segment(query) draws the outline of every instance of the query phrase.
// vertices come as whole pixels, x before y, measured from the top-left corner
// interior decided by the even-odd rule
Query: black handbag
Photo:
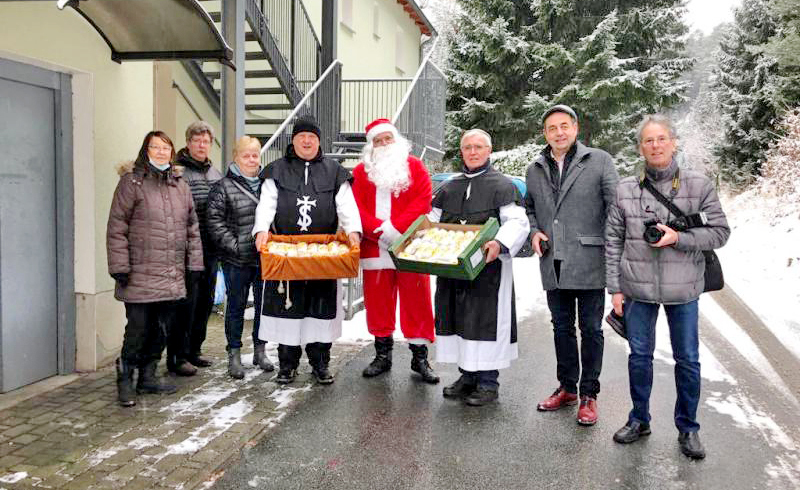
[[[705,258],[704,285],[704,292],[721,290],[724,286],[724,278],[721,264],[717,255],[713,250],[702,251]],[[642,187],[646,189],[661,203],[666,207],[675,215],[679,217],[685,217],[684,213],[668,199],[656,189],[648,179],[644,178],[641,183]]]

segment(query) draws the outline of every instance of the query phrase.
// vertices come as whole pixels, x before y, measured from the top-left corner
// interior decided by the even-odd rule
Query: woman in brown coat
[[[141,393],[172,393],[177,388],[160,384],[155,371],[165,344],[167,332],[174,322],[178,301],[186,297],[187,291],[186,283],[198,275],[204,268],[198,224],[190,189],[181,176],[171,165],[175,155],[174,147],[168,136],[159,130],[146,135],[136,160],[119,168],[120,178],[112,200],[107,229],[107,249],[109,272],[116,282],[115,298],[125,303],[127,319],[121,355],[117,360],[117,381],[119,402],[123,406],[135,406],[133,383],[134,368],[140,368],[136,392]]]

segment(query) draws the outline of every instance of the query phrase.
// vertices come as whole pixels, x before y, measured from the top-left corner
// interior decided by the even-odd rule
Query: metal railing
[[[322,135],[320,143],[323,152],[330,152],[333,142],[339,135],[341,75],[342,64],[337,58],[331,64],[309,90],[261,149],[261,156],[262,164],[266,164],[283,156],[287,147],[291,142],[291,126],[297,117],[308,115],[314,116],[320,127]]]
[[[444,75],[441,71],[430,59],[436,45],[435,44],[420,66],[403,100],[399,106],[392,120],[399,132],[409,139],[412,144],[412,152],[418,157],[433,161],[440,161],[444,156],[444,140],[445,132],[444,123],[446,88],[446,80]],[[434,43],[439,43],[437,38]]]
[[[396,111],[412,81],[412,78],[400,79],[342,80],[342,120],[341,133],[362,133],[367,124],[378,118],[389,118]]]
[[[290,70],[296,80],[315,80],[319,77],[322,48],[318,38],[314,30],[302,0],[261,0],[261,8],[279,50]]]

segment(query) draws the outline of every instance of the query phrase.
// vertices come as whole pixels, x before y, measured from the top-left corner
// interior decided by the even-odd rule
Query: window
[[[353,11],[353,0],[341,0],[340,4],[341,6],[341,24],[345,27],[351,32],[355,32],[354,26]]]

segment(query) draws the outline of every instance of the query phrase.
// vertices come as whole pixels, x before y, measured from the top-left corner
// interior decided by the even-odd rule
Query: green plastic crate
[[[396,240],[388,250],[397,270],[435,275],[454,279],[473,280],[485,266],[485,256],[481,248],[484,244],[494,238],[499,228],[499,224],[497,218],[490,218],[484,225],[468,225],[437,223],[431,223],[425,215],[421,215],[407,230],[401,237]],[[408,260],[397,256],[412,240],[416,231],[432,227],[441,228],[451,230],[478,231],[477,236],[458,257],[458,264],[445,264]]]

